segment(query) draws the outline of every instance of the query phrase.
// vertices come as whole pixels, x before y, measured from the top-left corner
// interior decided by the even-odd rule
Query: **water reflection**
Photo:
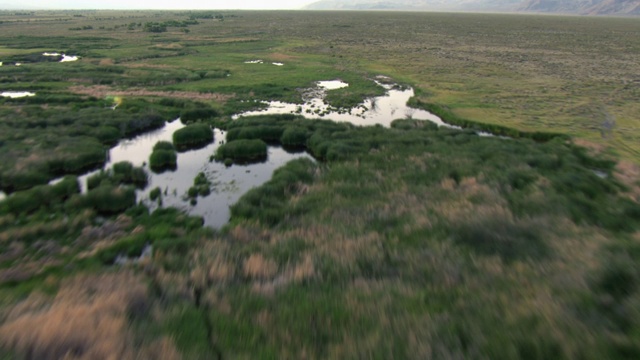
[[[317,84],[318,87],[328,90],[333,90],[347,87],[350,85],[340,80],[331,80],[329,81],[318,81]]]
[[[160,187],[163,192],[162,205],[183,209],[193,215],[198,215],[204,217],[206,226],[219,227],[228,222],[230,215],[229,206],[237,202],[240,197],[252,188],[259,186],[268,181],[275,170],[291,160],[302,157],[312,158],[306,153],[291,154],[279,147],[270,147],[268,151],[268,161],[261,163],[242,165],[234,165],[227,168],[221,163],[207,161],[209,157],[219,146],[217,142],[205,148],[180,154],[178,155],[178,171],[155,174],[151,177],[149,187],[140,193],[146,204],[152,209],[158,206],[149,200],[149,192],[156,187]],[[195,205],[191,205],[185,200],[185,195],[189,187],[193,186],[193,180],[199,172],[204,172],[212,185],[211,194],[205,197],[198,197]],[[216,129],[216,140],[225,137]]]
[[[62,60],[61,58],[60,62],[71,62],[79,60],[79,57],[77,56],[70,56],[62,54]]]
[[[150,192],[158,186],[162,191],[161,203],[163,207],[174,207],[184,210],[190,214],[204,217],[205,225],[217,228],[227,223],[230,217],[229,206],[237,202],[240,197],[252,188],[259,186],[269,180],[275,170],[291,160],[302,157],[311,158],[307,153],[290,153],[279,147],[269,147],[267,161],[262,163],[239,165],[225,167],[223,163],[209,162],[210,157],[225,139],[225,135],[218,129],[213,130],[215,141],[207,146],[196,150],[178,153],[176,170],[155,174],[149,169],[148,160],[154,145],[159,141],[172,141],[173,132],[185,126],[177,120],[166,124],[163,128],[146,133],[131,139],[122,140],[119,144],[110,150],[108,162],[104,166],[105,170],[110,169],[116,162],[129,161],[135,166],[143,166],[149,175],[149,184],[145,189],[137,191],[138,199],[151,209],[157,208],[159,203],[149,200]],[[205,173],[208,179],[212,183],[211,194],[205,197],[198,197],[196,205],[191,205],[186,196],[188,190],[193,184],[194,178],[201,172]],[[83,193],[87,191],[87,178],[99,172],[99,170],[78,177]],[[51,184],[62,180],[55,179]]]
[[[394,119],[409,118],[430,121],[442,126],[459,129],[459,127],[444,123],[439,117],[424,110],[412,108],[407,105],[408,100],[415,95],[412,88],[400,89],[394,85],[377,82],[378,85],[384,87],[386,91],[385,95],[368,99],[358,107],[347,111],[335,109],[324,102],[326,91],[342,88],[349,85],[339,80],[317,82],[317,88],[308,90],[304,104],[295,104],[277,101],[265,102],[269,106],[261,110],[245,112],[238,116],[249,116],[271,114],[299,114],[307,118],[317,119],[322,118],[340,122],[349,122],[356,125],[367,126],[379,124],[388,127]]]
[[[46,56],[57,57],[61,57],[61,60],[58,62],[71,62],[79,60],[79,56],[67,55],[62,53],[52,52],[45,52],[41,55]]]
[[[203,148],[177,154],[177,170],[158,174],[151,172],[147,164],[154,145],[159,141],[172,141],[173,132],[185,126],[178,120],[166,124],[163,128],[148,132],[132,139],[123,140],[109,152],[109,159],[103,169],[108,170],[117,162],[128,161],[135,166],[143,166],[149,174],[149,187],[138,191],[138,199],[152,209],[162,206],[180,208],[193,215],[203,216],[206,226],[219,227],[228,222],[230,215],[229,206],[237,202],[240,197],[252,188],[259,186],[269,180],[275,170],[291,160],[304,157],[311,158],[306,152],[290,153],[279,147],[269,147],[267,161],[255,164],[237,165],[226,168],[223,163],[210,162],[210,157],[225,139],[225,135],[218,129],[214,129],[215,141]],[[240,116],[297,113],[309,118],[324,118],[336,121],[350,122],[356,125],[372,125],[379,124],[388,127],[394,119],[407,118],[430,121],[442,126],[453,128],[460,128],[445,123],[438,117],[424,110],[416,109],[407,106],[407,101],[415,94],[412,88],[401,89],[391,84],[377,83],[387,90],[385,95],[368,99],[359,107],[348,112],[332,108],[323,102],[326,91],[342,88],[349,85],[339,80],[317,82],[317,86],[305,93],[306,102],[302,105],[279,102],[270,102],[265,110],[246,112]],[[201,171],[212,184],[211,193],[204,197],[198,197],[196,204],[191,204],[186,195],[195,178]],[[150,192],[156,188],[160,188],[162,192],[161,202],[150,201]],[[79,177],[83,193],[87,191],[86,179],[100,171],[95,171]],[[62,180],[57,178],[52,183]]]
[[[34,96],[37,94],[30,92],[21,92],[8,91],[0,93],[0,96],[5,97],[13,98],[17,98]]]

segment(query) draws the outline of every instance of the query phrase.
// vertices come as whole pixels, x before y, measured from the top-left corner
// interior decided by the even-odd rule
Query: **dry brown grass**
[[[127,234],[127,230],[131,225],[132,221],[131,218],[125,215],[119,215],[115,221],[107,220],[104,224],[97,226],[87,226],[83,228],[80,235],[76,240],[76,245],[89,246],[87,250],[77,255],[80,258],[84,258],[93,256],[100,250],[108,247]]]
[[[247,243],[255,241],[264,241],[269,240],[270,234],[267,230],[260,227],[256,225],[246,224],[241,225],[243,226],[236,226],[229,230],[229,234],[234,241],[238,241],[243,243]]]
[[[629,190],[627,193],[632,199],[636,201],[640,201],[640,166],[633,162],[627,160],[623,160],[617,163],[616,168],[615,177],[626,186],[627,186]]]
[[[209,266],[208,273],[208,279],[214,282],[223,283],[232,279],[235,275],[235,268],[232,264],[225,260],[220,257],[216,257]]]
[[[267,281],[262,280],[252,282],[252,291],[265,295],[273,295],[277,289],[281,289],[291,284],[298,284],[304,281],[312,278],[316,276],[315,266],[312,258],[308,253],[302,260],[295,264],[288,264],[285,269],[278,274]]]
[[[95,85],[93,86],[73,86],[69,88],[69,91],[79,94],[92,96],[102,98],[109,96],[140,96],[167,97],[198,100],[213,100],[223,102],[234,96],[217,93],[206,93],[183,91],[154,91],[143,89],[130,88],[127,90],[123,90],[115,89],[105,85]]]
[[[128,317],[144,311],[149,307],[146,287],[138,277],[127,272],[99,275],[79,275],[64,282],[55,298],[49,300],[36,293],[14,307],[9,311],[3,324],[0,328],[0,345],[30,358],[45,359],[134,359],[145,354],[153,354],[166,359],[178,358],[177,353],[168,339],[160,339],[153,347],[136,349],[130,339],[128,327]]]
[[[272,279],[278,270],[278,266],[276,262],[271,259],[266,259],[260,254],[252,254],[249,258],[245,259],[243,265],[243,274],[247,277],[253,279],[258,279],[263,280]]]

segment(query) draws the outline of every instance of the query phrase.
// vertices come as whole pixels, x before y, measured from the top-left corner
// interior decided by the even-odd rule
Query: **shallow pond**
[[[246,64],[263,64],[265,63],[264,60],[258,59],[254,60],[249,60],[243,62]],[[273,62],[270,64],[277,66],[284,66],[284,63],[278,62]]]
[[[327,91],[343,88],[349,85],[339,80],[319,81],[316,88],[308,90],[303,97],[305,100],[304,104],[296,104],[277,101],[264,102],[269,106],[261,110],[245,112],[237,116],[249,116],[271,114],[299,114],[308,118],[321,118],[342,122],[348,122],[358,125],[367,126],[379,124],[388,127],[394,119],[409,118],[430,121],[442,126],[459,129],[459,127],[444,123],[439,117],[427,111],[408,107],[407,102],[414,94],[413,88],[399,88],[394,85],[377,82],[378,85],[383,87],[387,90],[385,95],[368,99],[358,107],[347,111],[336,109],[323,102]]]
[[[31,96],[35,96],[37,94],[30,92],[24,92],[6,91],[8,92],[4,92],[0,93],[0,96],[4,97],[15,98],[27,97]]]
[[[149,169],[148,162],[154,145],[159,141],[172,141],[173,132],[185,126],[177,120],[166,124],[163,128],[143,134],[131,139],[123,140],[109,151],[109,159],[103,169],[110,169],[115,162],[128,161],[135,166],[143,166],[149,175],[149,184],[145,189],[137,191],[138,199],[152,209],[162,206],[182,209],[190,214],[202,216],[207,226],[218,228],[227,223],[230,217],[230,207],[247,191],[268,181],[275,170],[291,160],[302,157],[311,158],[307,153],[290,153],[279,147],[270,146],[268,150],[268,158],[265,162],[227,167],[220,163],[210,161],[210,157],[225,139],[224,133],[218,129],[214,129],[215,141],[204,148],[178,153],[176,170],[157,174]],[[234,117],[271,114],[297,113],[309,118],[323,118],[337,121],[350,122],[356,125],[372,125],[379,124],[388,127],[394,119],[409,118],[431,121],[441,126],[456,128],[443,122],[440,118],[426,111],[409,107],[405,104],[414,94],[413,89],[380,83],[387,91],[385,95],[366,100],[364,104],[348,112],[332,108],[322,101],[327,91],[343,88],[349,85],[339,80],[317,82],[316,87],[305,92],[305,103],[301,105],[278,102],[270,102],[265,110],[246,112]],[[196,204],[191,204],[186,195],[195,178],[202,171],[212,184],[211,194],[205,197],[198,197]],[[149,199],[150,191],[157,187],[163,191],[161,205]],[[86,192],[86,179],[100,171],[94,171],[79,177],[82,192]],[[53,183],[61,180],[56,178]],[[0,200],[4,194],[0,193]]]
[[[206,226],[218,228],[227,223],[230,217],[229,206],[235,203],[247,191],[268,181],[275,170],[291,160],[303,157],[312,158],[306,153],[290,153],[279,147],[269,147],[266,162],[227,167],[221,163],[208,161],[210,157],[225,139],[225,135],[218,129],[214,130],[215,141],[204,148],[178,153],[176,170],[156,174],[149,169],[148,162],[153,146],[159,141],[172,141],[173,132],[185,126],[177,120],[166,124],[163,128],[146,133],[131,139],[123,140],[109,151],[109,161],[104,165],[105,170],[111,168],[113,164],[122,161],[129,161],[135,166],[143,166],[149,175],[149,184],[145,189],[137,191],[138,201],[142,201],[151,209],[158,208],[158,203],[149,200],[149,193],[156,187],[162,189],[162,206],[182,209],[192,215],[203,216]],[[205,173],[208,180],[212,183],[211,194],[205,197],[198,197],[196,205],[191,205],[186,196],[187,191],[193,184],[194,178],[201,172]],[[86,179],[100,171],[94,171],[79,177],[82,192],[86,192]],[[54,183],[61,180],[57,179],[50,183]]]
[[[45,52],[41,55],[46,56],[57,57],[61,57],[60,61],[58,62],[71,62],[76,61],[80,58],[78,56],[68,55],[55,52]]]

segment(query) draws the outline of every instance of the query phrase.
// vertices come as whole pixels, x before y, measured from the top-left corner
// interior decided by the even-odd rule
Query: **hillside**
[[[640,16],[640,1],[636,0],[455,0],[451,1],[435,0],[396,0],[382,1],[360,0],[322,0],[306,6],[306,9],[321,10],[409,10],[432,11],[478,11],[501,12],[525,12],[594,15]]]

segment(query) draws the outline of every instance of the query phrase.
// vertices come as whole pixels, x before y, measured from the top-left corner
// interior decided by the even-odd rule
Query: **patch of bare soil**
[[[276,61],[283,61],[295,59],[296,59],[300,57],[281,53],[280,53],[273,53],[269,55],[269,58]]]
[[[73,86],[69,88],[70,91],[79,94],[93,96],[99,98],[109,96],[148,96],[167,97],[200,100],[213,100],[221,102],[224,102],[235,96],[231,95],[216,93],[206,93],[183,91],[156,91],[138,88],[132,88],[125,90],[117,90],[105,85],[95,85],[93,86]]]

